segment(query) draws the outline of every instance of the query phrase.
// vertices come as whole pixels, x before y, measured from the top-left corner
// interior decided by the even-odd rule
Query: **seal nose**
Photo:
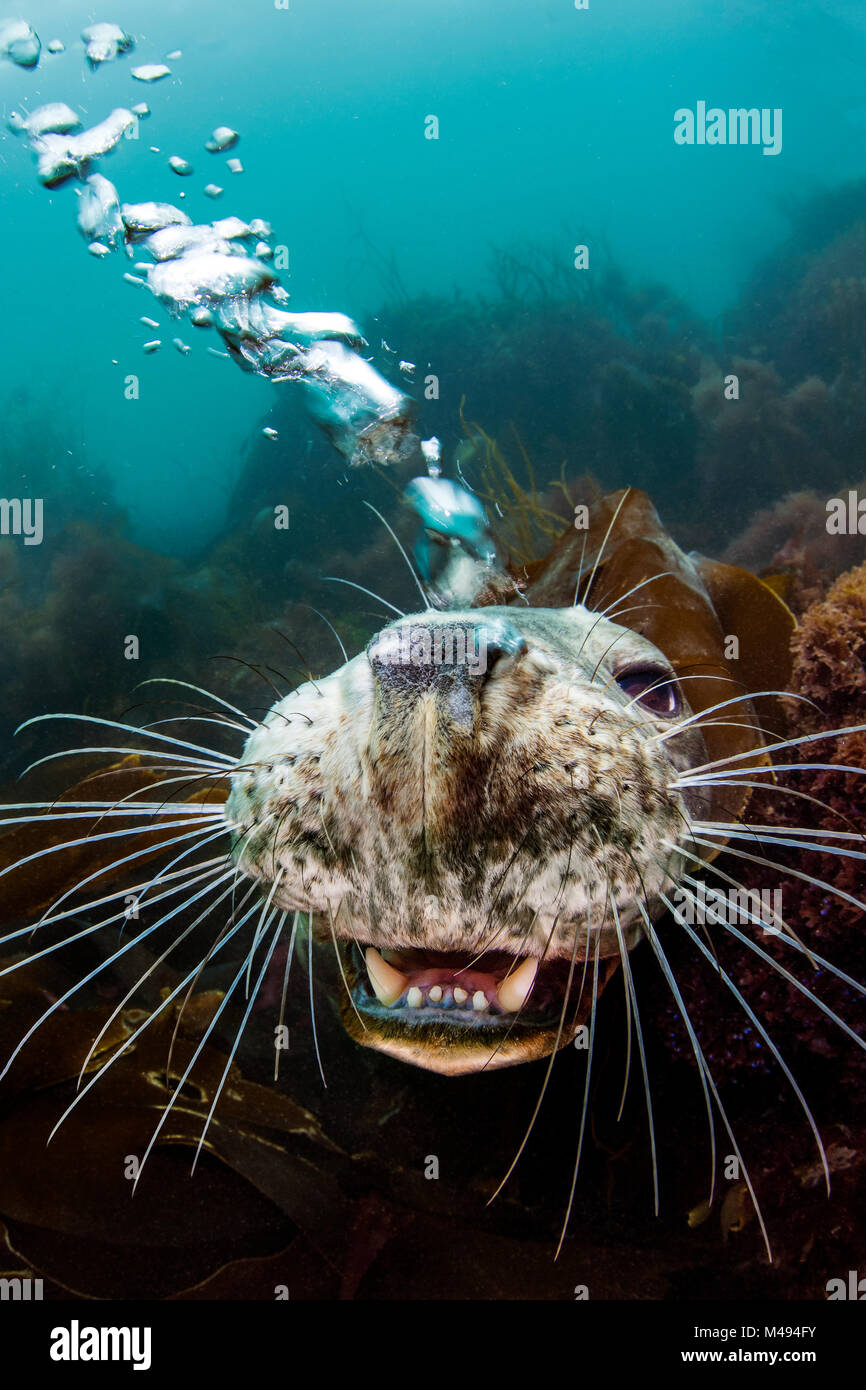
[[[513,624],[504,619],[479,617],[477,621],[440,622],[419,620],[389,626],[374,637],[368,647],[367,654],[377,686],[383,697],[416,699],[427,691],[445,697],[452,718],[461,725],[471,722],[479,693],[498,662],[505,657],[517,657],[526,647],[525,640]]]

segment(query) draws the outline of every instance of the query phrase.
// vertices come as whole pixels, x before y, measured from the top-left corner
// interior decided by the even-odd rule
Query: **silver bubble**
[[[37,172],[42,183],[52,188],[75,174],[80,174],[91,160],[107,154],[116,147],[126,131],[135,126],[135,116],[125,108],[116,108],[103,121],[77,134],[60,134],[48,133],[33,139],[32,146],[37,156]]]
[[[233,148],[239,140],[239,133],[228,126],[219,126],[213,132],[211,137],[206,143],[205,148],[211,152],[221,152]]]
[[[231,296],[247,296],[264,288],[271,280],[271,273],[266,265],[257,259],[241,255],[228,255],[212,251],[195,252],[152,266],[148,273],[148,283],[153,293],[174,312],[197,305],[204,305]]]
[[[94,69],[103,63],[114,60],[119,54],[129,51],[134,45],[134,39],[116,24],[101,22],[87,27],[83,31],[81,37],[85,45],[85,55],[90,66]]]
[[[79,195],[77,225],[83,236],[89,241],[99,240],[112,250],[123,237],[124,229],[117,192],[113,184],[101,174],[95,173],[89,176]]]
[[[178,225],[191,226],[191,220],[187,214],[170,204],[158,202],[145,202],[134,204],[122,204],[121,214],[129,237],[133,239],[148,235],[163,228]]]
[[[78,129],[83,125],[81,119],[69,106],[62,102],[54,102],[39,107],[28,115],[14,112],[10,115],[7,124],[15,133],[25,134],[32,139],[40,137],[50,133],[65,134]]]
[[[132,74],[133,78],[146,83],[151,83],[159,80],[171,74],[171,70],[164,64],[146,64],[132,69]]]
[[[25,20],[13,19],[0,21],[0,57],[5,56],[18,66],[26,68],[32,68],[38,65],[41,50],[41,42],[32,27]]]

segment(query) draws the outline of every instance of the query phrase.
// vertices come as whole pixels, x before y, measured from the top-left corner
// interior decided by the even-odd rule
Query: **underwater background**
[[[22,720],[60,708],[128,718],[138,681],[166,675],[207,685],[247,710],[268,706],[289,665],[285,632],[317,674],[340,664],[335,639],[309,605],[324,611],[353,655],[382,623],[367,598],[325,578],[337,575],[411,609],[415,583],[370,501],[411,548],[419,523],[400,498],[413,469],[377,461],[354,468],[308,411],[303,385],[238,370],[213,331],[174,323],[143,286],[129,283],[134,257],[91,254],[76,224],[78,177],[47,187],[13,115],[62,100],[90,124],[143,100],[151,112],[94,165],[127,201],[176,203],[197,224],[231,216],[268,222],[291,312],[343,312],[361,328],[375,370],[410,399],[417,438],[439,438],[444,475],[463,478],[486,498],[498,542],[517,568],[539,558],[571,523],[573,503],[625,485],[646,490],[677,543],[768,576],[828,660],[808,693],[824,699],[840,687],[833,646],[844,623],[863,642],[864,588],[831,586],[866,557],[864,534],[830,535],[826,503],[866,485],[866,14],[858,3],[679,0],[437,0],[291,0],[286,4],[128,2],[102,13],[66,0],[23,7],[43,46],[35,67],[0,56],[0,254],[4,271],[0,349],[0,498],[42,498],[45,530],[38,545],[0,534],[0,770],[7,785],[57,737],[42,727],[12,737]],[[71,1199],[49,1210],[18,1188],[0,1193],[16,1249],[66,1291],[108,1297],[120,1278],[142,1296],[165,1296],[215,1277],[206,1297],[257,1297],[278,1278],[269,1262],[290,1245],[298,1296],[489,1296],[525,1296],[503,1271],[514,1239],[544,1294],[568,1297],[569,1277],[553,1273],[537,1223],[555,1225],[562,1195],[517,1187],[500,1227],[480,1234],[469,1270],[456,1268],[441,1222],[473,1222],[487,1190],[471,1144],[462,1151],[462,1195],[455,1208],[411,1176],[390,1120],[409,1136],[430,1117],[463,1133],[465,1111],[436,1080],[367,1054],[348,1063],[319,1128],[285,1097],[279,1125],[316,1152],[284,1163],[279,1184],[257,1154],[229,1159],[255,1190],[231,1239],[179,1246],[178,1210],[144,1205],[129,1218],[124,1186],[68,1249]],[[734,1202],[697,1258],[691,1231],[650,1221],[643,1154],[618,1145],[607,1116],[576,1217],[591,1243],[600,1297],[682,1297],[770,1290],[816,1297],[790,1262],[768,1277],[753,1250],[734,1271],[730,1243],[747,1220]],[[698,107],[775,112],[775,145],[676,143],[676,113]],[[373,1178],[374,1160],[341,1167],[359,1117],[358,1093],[367,1096],[366,1122],[395,1144],[391,1179]],[[681,1110],[676,1078],[663,1098],[679,1158],[667,1181],[689,1185],[688,1134],[703,1121],[699,1098]],[[471,1083],[478,1127],[494,1128],[526,1079],[505,1074]],[[91,66],[80,33],[101,19],[123,26],[135,49]],[[49,1185],[41,1102],[16,1133]],[[764,1137],[773,1136],[775,1083],[746,1055],[741,1069],[758,1076]],[[240,1199],[214,1163],[205,1173],[215,1210],[236,1210]],[[842,1197],[836,1270],[863,1239]],[[127,1249],[106,1250],[120,1230],[153,1250],[131,1275]],[[555,1139],[556,1093],[532,1146],[539,1163]],[[863,1078],[824,1050],[846,1104]],[[431,1251],[427,1285],[411,1284],[410,1243]],[[265,1103],[250,1083],[234,1114],[252,1125]],[[21,1083],[36,1094],[69,1078],[46,1067]],[[211,153],[204,144],[220,125],[240,133],[236,146]],[[837,715],[854,723],[866,697],[864,677]],[[152,83],[133,79],[132,68],[153,62],[171,69]],[[812,1209],[791,1223],[798,1252],[808,1243]],[[253,1267],[221,1279],[246,1239]],[[857,1162],[839,1133],[840,1171],[857,1175]],[[807,1168],[793,1205],[813,1199],[814,1174]],[[313,1171],[327,1216],[313,1221]],[[288,527],[275,529],[274,508],[288,508]],[[390,1239],[400,1253],[375,1264]],[[313,1066],[300,1089],[310,1106]],[[188,1162],[171,1153],[165,1175]]]

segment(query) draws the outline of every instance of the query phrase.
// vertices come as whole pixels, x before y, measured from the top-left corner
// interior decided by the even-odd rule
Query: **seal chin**
[[[411,949],[405,950],[366,948],[362,966],[358,947],[344,943],[337,945],[348,990],[341,998],[341,1017],[354,1041],[421,1068],[453,1076],[504,1067],[542,1058],[572,1041],[590,1014],[591,992],[583,960],[541,960],[532,956],[517,957],[501,950],[479,953]],[[599,960],[596,998],[616,966],[614,957]]]

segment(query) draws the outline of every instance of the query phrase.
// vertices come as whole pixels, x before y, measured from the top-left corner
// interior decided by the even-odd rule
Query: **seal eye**
[[[649,663],[626,667],[615,675],[615,679],[625,694],[652,714],[666,718],[677,716],[682,707],[681,695],[674,675],[665,666]]]

